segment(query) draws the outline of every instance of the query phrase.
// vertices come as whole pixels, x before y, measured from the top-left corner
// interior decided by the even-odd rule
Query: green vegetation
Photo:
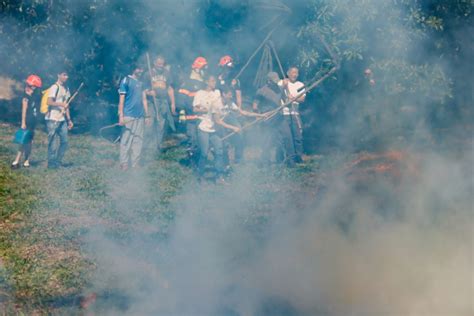
[[[15,127],[3,123],[0,136],[0,198],[1,202],[0,235],[0,300],[0,312],[21,314],[21,312],[60,313],[78,311],[78,297],[89,284],[97,267],[93,256],[86,250],[84,238],[92,230],[99,229],[115,238],[126,240],[132,234],[142,234],[156,238],[166,238],[167,228],[174,220],[180,200],[184,198],[183,191],[197,183],[190,169],[180,165],[178,160],[185,157],[184,149],[179,147],[169,149],[160,158],[148,156],[147,166],[136,173],[120,173],[116,162],[118,150],[116,146],[99,139],[85,135],[72,135],[66,159],[73,166],[57,170],[45,169],[46,141],[44,132],[38,132],[33,149],[33,167],[29,169],[10,170],[9,163],[15,154],[16,146],[10,141]],[[246,174],[241,177],[251,177],[255,185],[255,200],[245,202],[249,208],[255,210],[255,216],[246,220],[250,228],[265,223],[270,215],[273,199],[282,194],[311,194],[300,190],[304,185],[309,192],[318,185],[320,163],[327,164],[319,157],[314,157],[312,162],[294,170],[275,169],[271,177],[263,172],[254,175]],[[277,178],[295,182],[294,186],[282,187],[277,184]],[[211,184],[200,187],[203,191],[212,194],[219,188]]]
[[[33,308],[49,306],[51,302],[79,294],[86,285],[90,276],[94,269],[94,263],[81,248],[83,235],[96,226],[105,227],[113,231],[133,231],[134,225],[145,223],[149,218],[160,217],[164,222],[172,219],[167,208],[171,199],[175,196],[189,175],[189,171],[184,169],[175,161],[157,161],[150,164],[149,181],[143,187],[156,188],[165,188],[161,195],[146,195],[147,202],[140,203],[139,207],[144,209],[142,214],[133,222],[130,215],[141,210],[131,208],[123,212],[117,204],[118,199],[110,189],[110,185],[119,186],[129,179],[118,173],[114,159],[118,154],[115,146],[88,136],[71,136],[71,148],[67,155],[72,167],[53,171],[45,169],[45,162],[41,160],[45,155],[45,134],[40,132],[35,142],[33,157],[34,166],[30,169],[10,170],[9,163],[15,152],[16,146],[10,142],[14,128],[4,124],[1,129],[0,142],[0,259],[0,283],[9,290],[1,290],[0,297],[4,291],[11,302]],[[111,157],[108,159],[99,159],[95,157]],[[0,300],[0,314],[2,309]]]

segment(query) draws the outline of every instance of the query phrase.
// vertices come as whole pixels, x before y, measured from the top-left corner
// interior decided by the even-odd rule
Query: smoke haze
[[[135,227],[125,238],[110,233],[106,227],[99,227],[87,233],[85,250],[96,263],[97,271],[85,293],[98,293],[98,300],[89,310],[100,315],[470,315],[474,312],[473,215],[473,167],[472,134],[468,142],[446,151],[447,139],[439,139],[428,122],[419,118],[428,116],[435,100],[444,99],[437,92],[451,90],[451,83],[441,80],[423,93],[411,86],[398,86],[403,80],[397,76],[397,64],[391,64],[389,59],[401,59],[415,73],[426,64],[434,65],[429,73],[432,78],[452,70],[450,62],[430,61],[420,38],[413,37],[409,23],[399,24],[383,17],[385,10],[400,10],[392,1],[347,1],[344,15],[335,17],[341,21],[358,20],[361,28],[353,31],[383,30],[374,35],[373,53],[385,57],[386,63],[375,63],[368,55],[362,64],[373,69],[376,86],[366,85],[362,66],[361,81],[340,95],[333,97],[330,106],[344,108],[331,142],[335,152],[351,154],[358,150],[356,142],[362,139],[376,139],[370,145],[379,150],[393,149],[403,151],[404,163],[396,177],[375,176],[362,184],[341,171],[347,164],[336,161],[328,173],[312,168],[308,174],[277,169],[259,169],[250,163],[236,169],[229,185],[221,187],[192,181],[184,185],[167,206],[177,212],[166,228],[161,221],[163,214],[152,216],[146,224],[136,219],[146,213],[153,214],[155,206],[149,204],[150,196],[165,196],[164,188],[149,185],[159,176],[143,170],[130,176],[108,175],[106,191],[112,198],[115,215]],[[188,33],[191,25],[195,26],[196,37],[192,43],[183,43],[158,27],[145,41],[151,51],[165,54],[174,67],[186,74],[193,57],[204,55],[214,62],[223,54],[234,54],[242,66],[270,28],[265,26],[261,32],[255,31],[280,14],[281,10],[247,9],[236,0],[215,2],[189,1],[142,1],[137,4],[143,12],[169,11],[174,27]],[[103,35],[111,49],[103,64],[107,67],[107,59],[123,55],[120,50],[140,50],[140,44],[126,32],[118,32],[113,26],[127,21],[127,11],[114,12],[117,21],[109,19],[110,25],[102,24],[98,12],[93,32]],[[295,40],[291,26],[306,1],[294,1],[287,5],[295,10],[282,25],[274,40],[283,51],[285,67],[293,64],[299,56],[284,46]],[[216,23],[219,18],[204,10],[217,4],[236,13],[235,24],[223,30]],[[321,111],[322,101],[338,82],[328,80],[328,88],[323,87],[310,96],[306,106]],[[406,91],[400,101],[407,111],[388,107],[388,86]],[[381,118],[375,129],[366,128],[361,112]],[[372,20],[360,19],[367,7],[376,11]],[[87,33],[80,31],[72,36],[78,41],[87,41]],[[331,125],[322,116],[315,119],[314,124]],[[459,30],[458,37],[469,42],[469,34]],[[253,81],[253,72],[249,70],[242,80]],[[303,79],[313,78],[313,74],[302,72]],[[125,66],[132,58],[117,61]],[[458,123],[454,117],[447,125],[454,126]],[[71,63],[77,60],[70,51]]]

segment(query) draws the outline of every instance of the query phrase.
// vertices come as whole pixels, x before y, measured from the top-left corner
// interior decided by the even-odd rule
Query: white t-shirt
[[[216,89],[213,91],[199,90],[196,94],[193,101],[193,107],[199,106],[207,110],[207,112],[201,116],[201,121],[197,128],[205,132],[211,133],[215,132],[214,125],[213,115],[221,112],[223,107],[221,95],[220,91]]]
[[[53,101],[58,102],[66,102],[70,98],[70,94],[69,89],[63,86],[56,83],[52,85],[48,91],[48,97],[53,99]],[[61,112],[62,108],[55,106],[49,106],[49,110],[45,117],[46,120],[63,121],[65,120],[65,111],[62,115]]]
[[[288,99],[290,99],[300,94],[300,93],[305,91],[303,83],[299,81],[295,81],[295,82],[288,81],[288,88],[287,95]],[[295,101],[293,102],[292,102],[291,106],[285,107],[282,111],[284,115],[297,115],[299,110],[298,108],[299,102]],[[283,86],[283,82],[281,79],[278,84],[279,86]],[[303,94],[299,97],[303,96],[306,96],[306,94]]]

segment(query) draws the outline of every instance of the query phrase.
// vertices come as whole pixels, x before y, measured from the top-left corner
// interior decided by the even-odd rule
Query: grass
[[[36,136],[32,153],[33,168],[10,171],[9,165],[15,154],[16,146],[10,142],[15,128],[3,123],[0,130],[0,314],[73,314],[79,312],[77,298],[88,286],[97,266],[95,259],[85,248],[84,237],[91,231],[99,228],[115,238],[126,240],[132,234],[138,233],[155,238],[166,238],[168,228],[175,218],[184,189],[198,185],[190,169],[179,164],[179,160],[185,157],[184,148],[174,147],[159,157],[148,154],[146,167],[135,173],[122,174],[118,168],[118,146],[89,135],[70,135],[70,146],[65,159],[72,167],[56,170],[47,170],[45,161],[47,140],[45,133],[40,130]],[[266,171],[252,175],[255,185],[255,200],[245,202],[247,207],[255,210],[255,216],[246,220],[249,228],[258,231],[258,226],[267,222],[273,200],[283,192],[294,193],[305,187],[308,191],[318,185],[320,169],[331,163],[320,157],[313,157],[310,163],[292,170],[276,168],[269,179]],[[288,188],[278,186],[278,179],[298,184]],[[204,185],[202,189],[211,193],[216,191],[215,185]]]

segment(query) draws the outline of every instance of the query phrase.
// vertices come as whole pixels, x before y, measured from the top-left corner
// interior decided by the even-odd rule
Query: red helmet
[[[33,87],[41,88],[42,84],[42,81],[40,77],[36,75],[32,74],[33,75],[29,75],[26,80],[26,84],[30,86],[35,86]]]
[[[229,55],[226,55],[222,57],[219,62],[219,66],[224,66],[228,65],[228,64],[233,62],[232,56],[231,58]]]
[[[207,60],[203,57],[197,57],[194,61],[192,65],[192,68],[195,69],[201,69],[205,66],[207,65]]]

